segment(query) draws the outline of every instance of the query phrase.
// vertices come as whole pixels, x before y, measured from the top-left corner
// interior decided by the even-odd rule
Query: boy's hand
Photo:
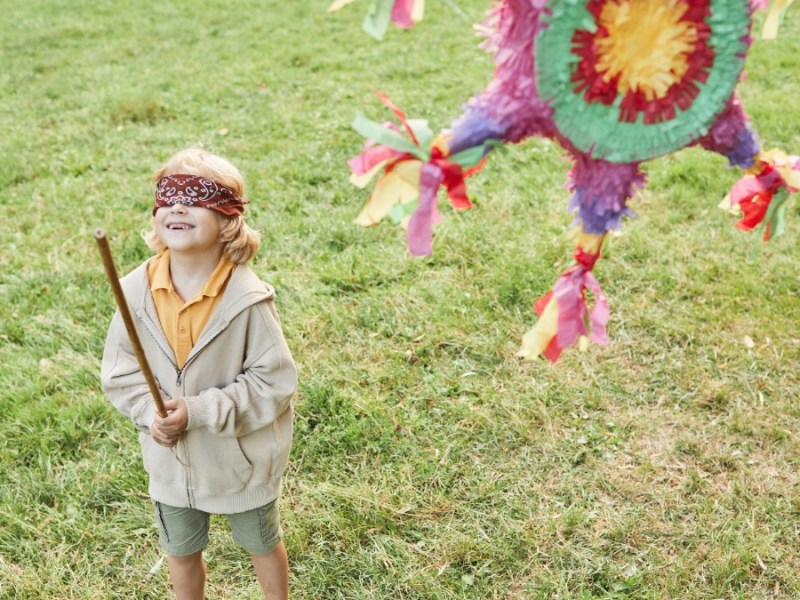
[[[180,437],[179,435],[170,435],[161,431],[157,423],[154,421],[150,429],[150,435],[155,442],[163,446],[170,448],[176,445]]]
[[[161,445],[168,447],[172,447],[176,445],[180,436],[186,429],[188,422],[188,410],[185,402],[183,398],[176,398],[165,401],[164,405],[168,413],[167,417],[162,417],[155,415],[154,420],[151,426],[151,435],[155,441]]]

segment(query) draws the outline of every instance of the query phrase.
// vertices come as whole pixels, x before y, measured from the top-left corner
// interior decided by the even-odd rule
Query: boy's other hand
[[[165,401],[164,405],[167,411],[167,417],[162,417],[155,415],[153,423],[151,426],[151,435],[155,441],[161,445],[168,447],[172,447],[176,445],[180,436],[186,429],[188,422],[188,409],[183,398],[176,398]]]
[[[167,435],[180,435],[185,431],[188,423],[188,409],[183,398],[174,398],[163,402],[168,416],[163,418],[156,415],[153,423],[157,423],[160,430]]]
[[[170,448],[176,445],[181,435],[172,435],[164,433],[159,426],[154,419],[154,421],[150,429],[150,433],[153,440],[160,445]]]

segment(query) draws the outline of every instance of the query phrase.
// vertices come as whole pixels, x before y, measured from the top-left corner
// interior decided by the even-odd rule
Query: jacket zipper
[[[139,315],[140,320],[151,337],[173,367],[176,373],[176,386],[180,387],[182,384],[182,377],[185,370],[192,361],[217,337],[224,331],[225,327],[220,327],[220,329],[200,347],[196,350],[183,366],[179,368],[175,362],[171,359],[170,355],[163,347],[143,318]],[[185,479],[185,488],[188,505],[189,508],[194,508],[194,499],[191,486],[192,480],[192,476],[187,445],[184,438],[182,438],[180,444],[183,450],[183,461],[179,460],[184,467]]]
[[[185,364],[183,368],[179,368],[175,362],[171,360],[169,353],[167,353],[161,345],[156,337],[152,332],[150,328],[146,323],[142,317],[138,317],[143,324],[147,330],[150,336],[162,352],[173,367],[176,373],[176,385],[181,386],[183,372],[187,364]]]
[[[194,352],[184,364],[182,368],[178,368],[173,362],[177,374],[176,385],[181,386],[182,376],[189,364],[194,361],[197,356],[215,339],[224,331],[225,327],[221,327],[212,337]],[[189,508],[194,508],[194,496],[192,490],[192,471],[188,468],[185,469],[186,475],[186,491]],[[185,438],[182,438],[183,452],[186,459],[186,464],[189,465],[187,444],[186,446]]]
[[[191,474],[189,458],[187,447],[185,440],[181,439],[178,446],[182,447],[183,460],[176,454],[176,460],[182,465],[185,477],[184,482],[185,490],[188,504],[188,508],[194,508],[193,496],[191,490]],[[161,344],[145,320],[141,315],[137,315],[139,319],[156,345],[161,351],[176,371],[176,386],[180,387],[181,385],[183,371],[187,365],[185,363],[183,368],[179,368]]]
[[[194,508],[194,501],[192,490],[192,478],[191,469],[187,467],[191,463],[188,462],[188,454],[186,442],[183,436],[180,441],[180,442],[183,447],[183,451],[184,455],[187,459],[186,465],[187,466],[184,470],[186,475],[185,481],[185,485],[188,505],[188,508]]]

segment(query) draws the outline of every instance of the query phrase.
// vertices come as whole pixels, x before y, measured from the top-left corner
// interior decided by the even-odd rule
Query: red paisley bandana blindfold
[[[226,186],[207,178],[184,174],[174,174],[163,177],[159,180],[156,187],[153,216],[158,208],[180,204],[187,206],[203,207],[217,212],[229,217],[233,217],[242,214],[244,210],[244,202],[235,192]]]

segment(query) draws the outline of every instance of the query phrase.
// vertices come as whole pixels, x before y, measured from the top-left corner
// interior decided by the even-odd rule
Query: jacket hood
[[[208,341],[212,339],[232,321],[241,312],[262,301],[274,299],[275,291],[273,287],[259,279],[250,267],[244,264],[239,264],[233,270],[221,300],[202,332],[187,360]],[[149,292],[149,281],[147,273],[148,260],[120,280],[130,309],[144,324],[149,325],[148,329],[168,356],[172,355],[168,342],[158,323],[158,317],[152,296]]]
[[[256,303],[275,298],[275,291],[273,287],[260,280],[250,267],[244,264],[239,264],[233,270],[226,287],[231,293],[224,293],[215,313],[214,317],[228,322],[243,310]],[[147,274],[148,260],[120,279],[127,300],[133,312],[139,312],[148,304],[149,292],[149,282]]]

